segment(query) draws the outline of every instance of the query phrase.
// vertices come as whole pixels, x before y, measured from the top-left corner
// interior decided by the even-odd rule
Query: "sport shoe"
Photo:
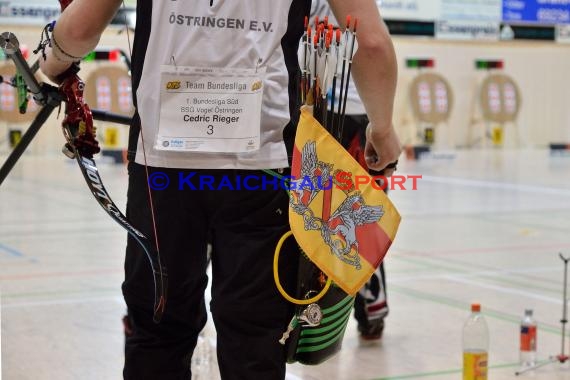
[[[384,328],[384,318],[379,318],[370,321],[365,325],[358,324],[358,330],[360,334],[360,339],[367,341],[376,341],[381,339]]]

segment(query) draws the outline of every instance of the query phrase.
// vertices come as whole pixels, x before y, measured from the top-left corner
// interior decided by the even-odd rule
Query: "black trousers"
[[[150,380],[191,379],[190,361],[199,333],[206,323],[207,315],[204,294],[207,284],[207,242],[212,242],[212,293],[211,310],[217,333],[217,356],[222,379],[285,379],[285,349],[278,342],[294,312],[293,308],[278,292],[274,283],[272,269],[273,256],[277,241],[288,229],[288,195],[284,190],[271,185],[261,186],[262,171],[228,170],[188,170],[149,168],[151,174],[162,171],[171,183],[162,191],[153,191],[153,196],[160,253],[168,272],[168,297],[165,314],[159,325],[152,322],[153,290],[152,274],[145,255],[133,239],[129,238],[127,243],[123,292],[133,333],[126,337],[124,379]],[[130,162],[127,216],[134,226],[149,236],[154,236],[148,197],[147,180],[143,166]],[[290,290],[294,287],[298,253],[281,252],[280,274]],[[238,188],[238,184],[247,174],[252,176],[248,183],[250,189]],[[201,175],[213,178],[213,186],[200,186]],[[194,172],[191,182],[195,190],[182,180]],[[224,180],[227,186],[218,186]],[[273,178],[266,174],[268,182]]]
[[[360,327],[365,331],[368,327],[369,323],[372,319],[383,318],[388,314],[388,309],[384,266],[383,261],[360,292],[356,294],[354,306],[354,315]],[[366,168],[366,164],[364,160],[364,149],[366,140],[365,131],[369,121],[368,117],[364,114],[360,115],[346,115],[342,135],[341,143],[359,162],[362,166]],[[371,175],[384,175],[383,171],[378,172],[372,170],[368,170]],[[364,293],[368,297],[363,297]],[[387,191],[387,188],[383,191]]]
[[[354,316],[358,323],[358,325],[362,331],[367,331],[371,322],[375,319],[383,319],[387,316],[389,311],[387,301],[385,275],[383,262],[381,263],[370,279],[358,293],[356,294],[354,306]]]

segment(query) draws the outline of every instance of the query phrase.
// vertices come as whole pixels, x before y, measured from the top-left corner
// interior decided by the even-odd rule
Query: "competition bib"
[[[161,150],[188,152],[207,152],[240,153],[258,150],[260,146],[260,129],[261,109],[265,68],[247,69],[161,66],[161,75],[160,120],[155,148]]]

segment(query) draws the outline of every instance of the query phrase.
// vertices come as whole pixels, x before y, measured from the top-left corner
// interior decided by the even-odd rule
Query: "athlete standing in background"
[[[378,341],[382,336],[385,324],[384,320],[389,311],[387,299],[384,263],[382,262],[370,279],[356,295],[354,306],[354,315],[358,325],[358,332],[363,341]],[[367,115],[354,83],[350,81],[346,99],[346,110],[345,119],[340,139],[342,144],[361,165],[366,168],[364,148],[366,143],[366,129],[369,123]],[[317,17],[322,20],[327,16],[329,24],[338,25],[330,6],[326,0],[313,0],[311,7],[311,21]],[[370,175],[384,175],[383,171],[370,170]],[[376,0],[376,5],[380,8],[382,0]],[[341,99],[338,92],[334,99]],[[338,102],[334,108],[338,111]],[[330,117],[337,117],[336,114]]]

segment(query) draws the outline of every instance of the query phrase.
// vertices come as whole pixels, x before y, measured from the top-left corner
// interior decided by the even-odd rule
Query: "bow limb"
[[[110,217],[128,232],[131,237],[137,242],[144,251],[151,266],[154,282],[154,322],[159,322],[165,310],[167,294],[167,276],[166,269],[161,262],[152,202],[150,206],[153,213],[153,225],[155,237],[154,243],[148,237],[133,226],[129,222],[113,201],[104,186],[93,156],[100,151],[99,145],[96,139],[92,113],[89,107],[84,101],[83,95],[84,83],[77,75],[79,68],[78,63],[74,63],[69,69],[60,76],[61,82],[59,90],[65,103],[65,116],[62,125],[67,144],[64,148],[64,152],[69,158],[74,157],[77,162],[89,188],[97,201]],[[62,13],[73,0],[60,0]]]
[[[152,240],[129,223],[127,219],[112,200],[104,185],[93,156],[100,151],[95,135],[92,113],[88,105],[84,103],[83,98],[84,83],[76,74],[79,68],[75,64],[62,75],[62,81],[59,89],[65,103],[65,116],[62,125],[67,144],[64,148],[64,153],[71,158],[75,158],[89,188],[97,201],[109,216],[129,233],[141,247],[144,251],[150,263],[153,274],[155,295],[154,304],[154,321],[159,322],[165,310],[167,291],[167,275],[166,270],[161,261],[158,246],[153,244]]]
[[[68,157],[76,159],[89,188],[97,201],[112,219],[122,226],[144,251],[150,263],[154,281],[154,321],[159,322],[165,310],[167,291],[167,275],[165,267],[161,263],[157,240],[155,246],[147,236],[131,225],[112,200],[104,186],[93,157],[100,149],[96,139],[92,112],[84,101],[83,96],[84,82],[76,75],[80,67],[75,63],[61,75],[61,82],[59,89],[44,83],[40,84],[33,75],[37,65],[32,69],[23,57],[16,37],[11,32],[5,32],[0,35],[0,47],[9,58],[13,60],[28,88],[37,103],[43,106],[32,124],[0,169],[0,184],[2,183],[37,133],[55,108],[63,101],[65,105],[65,116],[62,126],[67,143],[64,148],[64,152]],[[153,217],[154,232],[156,237],[156,224]],[[46,45],[41,42],[39,50]]]

